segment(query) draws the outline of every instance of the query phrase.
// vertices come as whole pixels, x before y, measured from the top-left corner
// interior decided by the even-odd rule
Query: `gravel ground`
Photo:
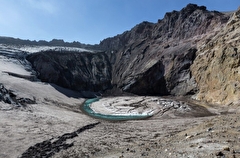
[[[40,157],[38,151],[47,151],[51,152],[51,157],[59,158],[70,157],[97,157],[112,158],[127,157],[132,158],[147,157],[151,158],[170,157],[240,157],[240,123],[239,116],[240,110],[239,106],[209,106],[183,98],[167,98],[168,105],[158,104],[156,100],[154,107],[159,106],[160,112],[156,113],[154,116],[144,120],[112,121],[101,120],[90,117],[81,112],[80,107],[85,100],[78,97],[78,93],[64,89],[54,87],[53,85],[30,81],[2,74],[0,80],[3,85],[18,97],[23,98],[35,99],[36,104],[29,104],[23,107],[11,108],[11,104],[0,102],[0,157],[10,158],[21,157],[28,151],[35,151],[35,157]],[[134,96],[124,98],[129,101],[136,105]],[[180,108],[182,104],[186,108]],[[151,105],[154,102],[150,99]],[[122,106],[119,101],[118,106]],[[148,101],[150,97],[146,97]],[[175,105],[179,105],[177,109]],[[174,102],[173,107],[171,102]],[[92,128],[85,128],[90,126]],[[109,99],[114,100],[114,98]]]

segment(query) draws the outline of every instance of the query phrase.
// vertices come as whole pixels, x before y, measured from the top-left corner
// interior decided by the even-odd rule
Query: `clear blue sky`
[[[166,12],[169,12],[173,10],[180,10],[189,3],[193,3],[206,6],[208,10],[229,11],[236,10],[240,5],[240,0],[0,0],[0,36],[6,36],[24,39],[37,40],[43,40],[62,39],[69,42],[76,41],[88,44],[96,44],[107,37],[111,37],[124,32],[124,31],[129,30],[137,24],[143,21],[157,22],[158,19],[162,19]]]

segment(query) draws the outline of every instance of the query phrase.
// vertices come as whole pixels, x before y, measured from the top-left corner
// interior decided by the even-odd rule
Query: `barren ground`
[[[47,153],[51,152],[53,157],[57,158],[66,157],[107,157],[111,158],[128,157],[150,157],[215,157],[219,156],[232,157],[240,157],[240,118],[239,116],[240,110],[239,106],[218,106],[196,105],[200,103],[184,98],[169,98],[167,99],[181,100],[187,103],[187,107],[192,110],[185,110],[170,108],[156,114],[148,119],[144,120],[133,120],[117,122],[96,119],[88,116],[81,112],[80,107],[84,101],[77,92],[70,91],[56,86],[39,82],[33,82],[8,75],[2,72],[0,81],[4,86],[18,96],[31,99],[35,98],[37,104],[28,104],[27,106],[18,108],[11,108],[13,105],[0,102],[0,157],[10,158],[21,157],[29,157],[22,154],[30,151],[35,154],[35,157],[47,157]],[[87,125],[96,123],[101,122],[90,128],[81,128]],[[134,100],[134,96],[130,97],[126,97],[125,100],[131,98]],[[161,111],[162,105],[158,105]],[[111,101],[115,98],[109,98]]]

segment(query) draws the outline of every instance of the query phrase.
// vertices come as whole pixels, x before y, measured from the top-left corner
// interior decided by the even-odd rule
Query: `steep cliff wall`
[[[200,91],[195,97],[196,99],[200,100],[204,100],[212,103],[227,104],[240,104],[240,7],[234,14],[228,22],[226,26],[216,35],[199,45],[199,49],[197,53],[198,54],[191,68],[192,73],[195,78]]]
[[[109,62],[108,58],[105,53],[77,52],[72,52],[64,51],[66,52],[60,51],[62,52],[56,51],[43,51],[43,52],[31,54],[27,58],[32,64],[33,68],[38,72],[38,76],[42,81],[57,84],[63,87],[72,89],[77,90],[83,92],[98,92],[106,90],[111,88],[111,66]]]
[[[189,93],[193,93],[197,90],[195,82],[189,69],[195,58],[195,54],[197,50],[197,43],[205,38],[213,35],[217,32],[227,23],[229,16],[216,11],[209,11],[203,6],[199,6],[192,4],[190,4],[181,10],[167,13],[162,20],[158,20],[156,24],[145,22],[137,25],[132,29],[114,37],[103,40],[99,45],[106,49],[113,65],[112,77],[112,83],[123,90],[129,92],[137,94],[168,95],[166,94],[179,95],[184,95]]]

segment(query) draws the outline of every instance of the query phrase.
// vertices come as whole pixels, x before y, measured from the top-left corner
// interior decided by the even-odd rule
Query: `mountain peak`
[[[181,10],[181,12],[191,12],[192,13],[194,11],[198,9],[201,10],[206,10],[206,7],[204,6],[199,6],[196,4],[189,3],[188,5]]]
[[[167,12],[164,17],[165,18],[172,16],[175,16],[180,14],[185,15],[184,19],[185,18],[189,15],[191,15],[194,11],[199,10],[206,11],[206,7],[204,6],[199,6],[195,4],[191,4],[191,3],[189,4],[185,7],[179,11],[174,10],[171,12]]]

